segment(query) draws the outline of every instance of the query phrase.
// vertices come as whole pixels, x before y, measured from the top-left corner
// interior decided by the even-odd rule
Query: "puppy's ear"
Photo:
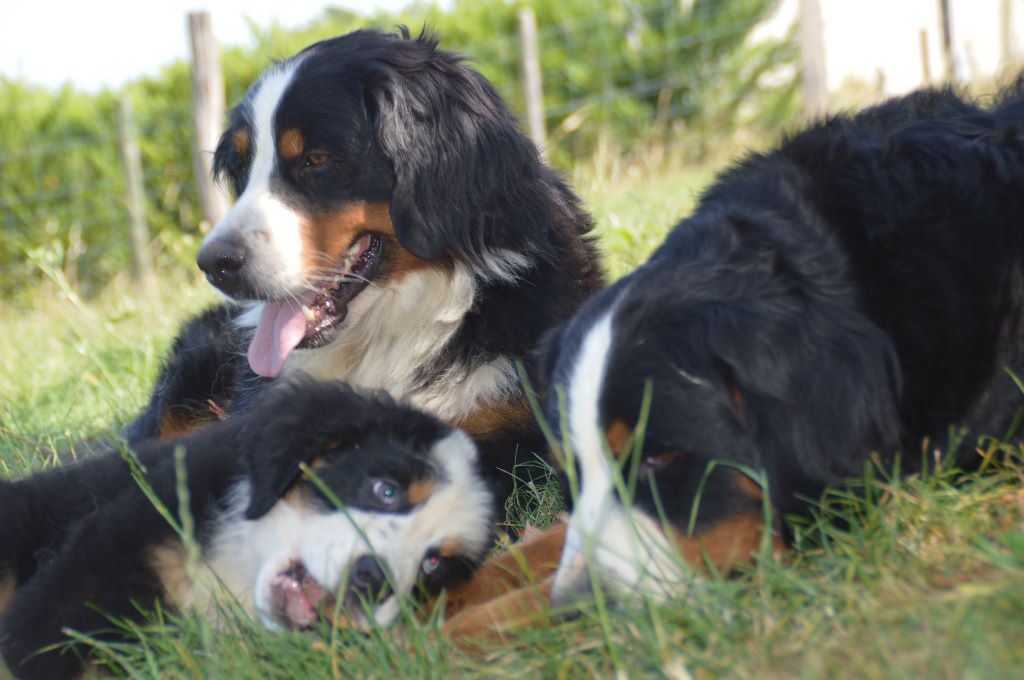
[[[300,476],[302,464],[341,448],[344,442],[356,440],[365,431],[378,403],[363,398],[349,387],[340,383],[317,382],[302,376],[272,387],[245,417],[247,421],[239,435],[238,446],[245,461],[251,496],[244,516],[248,519],[256,519],[266,514]]]
[[[249,502],[245,512],[245,519],[252,520],[264,516],[299,477],[302,463],[306,461],[307,449],[297,445],[297,441],[283,436],[282,428],[278,425],[251,420],[240,434],[240,447],[245,457],[250,491]]]
[[[870,447],[879,445],[898,446],[899,371],[895,351],[887,335],[864,317],[848,314],[846,309],[820,306],[803,312],[800,318],[755,319],[722,315],[708,327],[707,348],[722,379],[720,385],[766,462],[791,460],[794,455],[802,462],[800,468],[820,481],[830,484],[861,473]]]
[[[535,146],[517,128],[516,121],[486,78],[462,64],[460,57],[437,49],[437,39],[425,33],[411,41],[403,30],[404,39],[394,40],[393,49],[380,55],[366,74],[365,97],[379,146],[391,162],[395,176],[390,204],[392,222],[399,242],[419,257],[434,260],[450,253],[475,265],[487,266],[488,250],[516,247],[532,231],[531,226],[550,219],[540,182],[545,172]]]

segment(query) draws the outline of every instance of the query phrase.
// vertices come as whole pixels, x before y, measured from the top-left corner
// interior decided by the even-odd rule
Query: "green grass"
[[[365,636],[337,631],[318,637],[295,634],[273,635],[227,608],[225,628],[215,631],[201,618],[160,613],[134,633],[141,644],[96,648],[100,660],[119,676],[142,678],[232,678],[356,677],[405,678],[495,677],[499,678],[654,677],[805,678],[1018,678],[1024,661],[1024,475],[1019,452],[1006,453],[984,476],[963,478],[950,473],[921,479],[874,482],[866,500],[837,497],[833,512],[852,523],[847,531],[822,518],[802,526],[800,548],[784,559],[765,559],[733,579],[710,579],[684,602],[603,613],[596,610],[556,627],[523,631],[502,644],[462,650],[439,637],[436,622],[413,622]],[[99,300],[83,303],[62,294],[59,276],[27,306],[0,306],[0,476],[15,476],[53,463],[45,450],[114,431],[141,408],[179,320],[216,299],[198,278],[179,273],[165,278],[156,305],[143,305],[128,282],[116,282]],[[580,171],[573,179],[599,222],[598,232],[613,275],[618,276],[644,260],[671,224],[686,213],[711,171],[681,168],[660,172],[628,167],[611,176]],[[547,504],[526,520],[544,524],[556,510],[550,488],[535,490]]]

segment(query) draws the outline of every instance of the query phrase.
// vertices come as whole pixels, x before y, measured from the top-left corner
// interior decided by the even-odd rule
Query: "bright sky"
[[[288,27],[301,25],[318,16],[327,6],[340,6],[369,11],[377,7],[396,8],[408,3],[404,0],[236,0],[6,0],[0,13],[0,75],[53,86],[69,81],[81,89],[97,90],[104,86],[115,87],[139,75],[155,73],[159,66],[187,55],[186,13],[203,8],[210,12],[215,36],[223,44],[247,43],[249,36],[247,17],[262,27],[275,20]]]
[[[247,17],[262,27],[275,19],[287,27],[304,24],[333,4],[368,11],[376,7],[398,8],[409,0],[67,0],[6,0],[0,14],[0,75],[53,86],[69,81],[81,89],[96,90],[103,86],[117,86],[141,74],[155,72],[159,66],[187,54],[185,15],[189,10],[206,9],[211,12],[215,35],[222,44],[236,44],[248,41]],[[844,78],[853,75],[871,83],[880,69],[885,75],[885,90],[890,93],[903,92],[920,84],[922,73],[919,30],[927,29],[932,75],[941,72],[936,0],[821,0],[825,25],[828,80],[831,90],[839,87]],[[990,75],[999,68],[998,0],[951,0],[954,40],[959,73],[966,78]],[[1018,52],[1024,52],[1024,0],[1012,0]],[[798,0],[783,0],[777,30],[782,33],[795,16]]]
[[[902,93],[922,85],[923,76],[920,31],[926,30],[930,70],[933,79],[939,78],[942,72],[941,37],[938,16],[938,0],[820,0],[823,18],[828,85],[831,90],[839,88],[847,77],[854,77],[871,85],[882,72],[886,94]],[[953,45],[958,77],[967,80],[992,76],[1001,69],[999,18],[1000,0],[950,0]],[[1011,0],[1011,14],[1018,59],[1024,54],[1024,0]],[[781,34],[798,13],[798,0],[783,0],[772,33]]]

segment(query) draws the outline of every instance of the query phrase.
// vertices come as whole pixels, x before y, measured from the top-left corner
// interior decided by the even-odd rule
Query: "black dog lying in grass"
[[[64,629],[88,632],[111,628],[109,617],[137,619],[157,602],[216,616],[212,596],[221,590],[272,628],[305,629],[322,619],[351,626],[388,625],[399,615],[403,597],[415,591],[434,592],[465,579],[493,539],[493,499],[478,470],[476,448],[464,433],[382,395],[362,395],[343,385],[300,380],[274,388],[247,415],[229,419],[180,440],[139,444],[134,453],[143,472],[115,451],[17,481],[0,483],[0,650],[16,677],[53,679],[74,676],[83,669],[82,650],[70,645]],[[195,541],[187,541],[189,521]]]
[[[548,339],[542,372],[550,377],[550,418],[564,421],[574,462],[564,469],[579,485],[552,598],[559,603],[588,589],[594,572],[613,594],[671,599],[687,592],[694,567],[709,560],[721,569],[789,539],[780,523],[763,523],[769,504],[778,516],[808,511],[825,489],[862,476],[874,453],[882,470],[920,471],[942,454],[947,464],[972,469],[982,460],[973,446],[949,447],[951,428],[965,427],[974,435],[1004,436],[1013,427],[1024,400],[1009,372],[1024,377],[1024,87],[1017,85],[985,109],[949,90],[924,91],[847,116],[833,117],[791,137],[770,153],[751,155],[723,174],[703,195],[694,214],[679,224],[645,265],[596,296]]]

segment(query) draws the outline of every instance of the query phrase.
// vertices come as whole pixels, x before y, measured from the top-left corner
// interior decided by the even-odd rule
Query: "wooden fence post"
[[[942,43],[942,51],[944,67],[944,79],[948,82],[952,82],[956,79],[955,61],[952,44],[952,36],[949,6],[949,0],[938,0],[938,9]]]
[[[819,0],[800,0],[799,33],[802,90],[804,101],[804,115],[808,118],[816,118],[825,114],[828,108],[827,73],[822,15]]]
[[[546,135],[544,113],[542,79],[540,66],[537,34],[536,17],[532,8],[524,7],[518,10],[518,26],[521,45],[521,58],[529,135],[538,149],[542,158],[546,160]]]
[[[922,70],[922,84],[926,87],[931,85],[931,75],[930,58],[928,48],[928,35],[926,29],[921,28],[919,34],[920,49]]]
[[[1001,66],[1005,68],[1014,62],[1015,56],[1014,49],[1012,20],[1013,22],[1012,5],[1012,0],[1000,0],[1000,18]]]
[[[209,13],[203,11],[188,13],[188,30],[191,48],[194,135],[194,172],[199,192],[203,221],[199,226],[201,232],[205,233],[223,217],[228,208],[227,198],[213,179],[212,172],[213,154],[222,132],[225,105],[224,82]]]
[[[130,219],[130,231],[133,250],[136,276],[144,285],[149,286],[154,283],[152,261],[149,245],[149,235],[145,219],[143,167],[131,102],[127,94],[123,94],[119,100],[118,120],[119,143],[124,167],[126,190],[125,196]]]

